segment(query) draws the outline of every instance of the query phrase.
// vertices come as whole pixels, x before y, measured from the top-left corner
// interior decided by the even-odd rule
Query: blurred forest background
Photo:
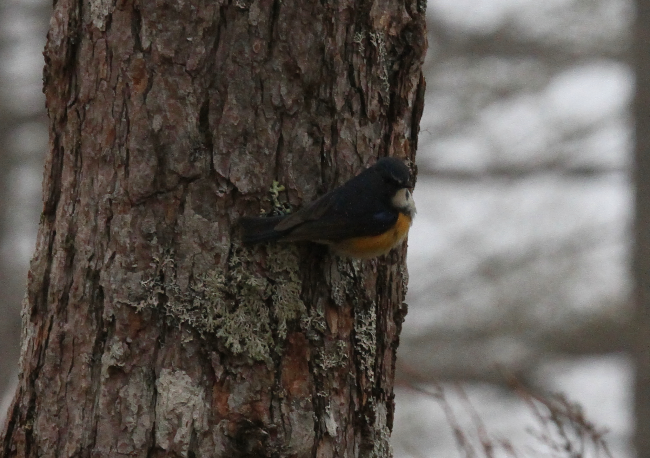
[[[459,457],[449,417],[468,431],[476,430],[476,418],[482,418],[485,428],[476,434],[507,439],[520,456],[536,456],[538,438],[528,428],[536,423],[531,409],[506,386],[511,375],[540,390],[562,392],[582,406],[588,419],[609,431],[605,437],[614,458],[632,457],[633,409],[633,368],[628,353],[631,281],[629,263],[633,194],[629,174],[633,148],[630,109],[634,82],[629,60],[634,1],[630,0],[428,0],[429,50],[425,66],[427,89],[418,156],[419,176],[415,194],[419,212],[409,239],[409,311],[401,339],[393,445],[396,457]],[[42,0],[1,0],[0,9],[0,287],[0,422],[13,394],[19,348],[20,306],[41,207],[42,160],[47,147],[47,128],[42,91],[42,56],[51,4]],[[447,393],[445,401],[422,392],[442,389]]]

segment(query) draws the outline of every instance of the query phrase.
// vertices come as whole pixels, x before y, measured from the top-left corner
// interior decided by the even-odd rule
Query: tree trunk
[[[57,0],[46,47],[45,90],[50,121],[50,142],[45,171],[43,214],[24,305],[20,384],[6,423],[2,449],[4,457],[132,456],[271,457],[390,456],[389,437],[392,426],[395,352],[405,311],[405,246],[378,260],[355,262],[335,257],[316,245],[243,247],[237,243],[236,218],[272,208],[269,190],[275,179],[286,188],[278,198],[297,208],[350,178],[382,155],[414,159],[424,88],[421,67],[426,46],[423,1],[391,0],[326,2],[313,0],[155,1]]]
[[[650,53],[648,47],[650,40],[650,0],[636,0],[636,24],[634,30],[634,59],[636,78],[636,89],[634,101],[635,137],[635,161],[633,169],[636,192],[634,233],[635,239],[633,254],[633,271],[635,282],[635,298],[634,341],[633,356],[635,360],[636,377],[635,384],[635,412],[636,420],[635,445],[638,458],[650,458]]]

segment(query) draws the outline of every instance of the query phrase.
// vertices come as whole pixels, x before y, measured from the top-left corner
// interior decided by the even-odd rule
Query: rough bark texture
[[[389,436],[392,426],[395,353],[405,309],[405,247],[380,260],[356,262],[336,258],[319,246],[264,246],[250,250],[238,246],[234,220],[272,207],[269,191],[275,179],[287,189],[278,195],[296,208],[348,179],[382,155],[414,159],[424,88],[421,67],[426,45],[423,0],[337,1],[304,0],[162,1],[58,0],[55,5],[46,49],[45,89],[50,120],[50,148],[45,171],[43,214],[25,302],[20,385],[6,423],[2,449],[4,456],[58,457],[79,456],[250,456],[271,457],[390,456]]]
[[[650,42],[650,0],[636,0],[636,25],[634,31],[634,58],[636,78],[636,90],[634,102],[635,136],[635,156],[634,175],[636,192],[634,236],[635,240],[633,255],[635,286],[635,317],[633,321],[635,341],[633,352],[636,372],[635,389],[635,408],[636,422],[635,444],[638,458],[650,458],[650,54],[648,46]]]

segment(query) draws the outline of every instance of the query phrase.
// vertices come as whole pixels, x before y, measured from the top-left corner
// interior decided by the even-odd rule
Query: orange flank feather
[[[332,245],[333,249],[341,255],[359,258],[370,258],[382,255],[387,253],[395,246],[403,241],[407,234],[412,222],[411,218],[405,214],[400,212],[397,221],[393,227],[380,235],[372,236],[356,237],[339,242]]]

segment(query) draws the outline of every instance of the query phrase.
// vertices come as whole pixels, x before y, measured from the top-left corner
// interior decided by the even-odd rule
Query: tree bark
[[[392,0],[323,2],[314,0],[155,1],[57,0],[46,47],[45,91],[50,122],[50,144],[45,168],[43,212],[24,305],[20,384],[6,422],[2,446],[3,456],[36,457],[108,456],[323,457],[390,456],[389,436],[392,427],[395,352],[406,307],[403,302],[406,284],[405,246],[382,259],[360,262],[339,259],[316,245],[241,247],[237,241],[236,218],[272,208],[269,190],[275,180],[285,187],[278,199],[297,208],[345,181],[383,155],[414,159],[424,90],[421,68],[426,46],[424,1]]]

